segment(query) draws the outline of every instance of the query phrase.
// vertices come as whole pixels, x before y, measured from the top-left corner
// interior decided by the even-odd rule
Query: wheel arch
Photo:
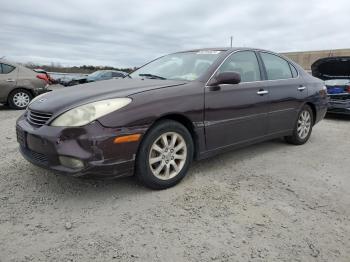
[[[315,125],[317,117],[316,107],[313,103],[309,102],[307,102],[304,104],[310,106],[311,110],[312,108],[313,118],[313,125]]]
[[[10,98],[13,93],[19,90],[23,90],[29,92],[32,97],[31,99],[32,99],[36,96],[33,90],[31,89],[19,86],[15,88],[8,93],[7,98],[6,100],[8,104],[11,104]]]
[[[35,96],[35,94],[33,90],[25,87],[23,87],[19,86],[15,88],[8,93],[7,98],[7,102],[8,100],[10,96],[10,95],[19,90],[24,90],[28,92],[32,95],[32,98],[36,97]]]
[[[187,117],[182,114],[176,113],[169,113],[158,118],[154,121],[150,128],[159,122],[165,120],[172,120],[177,122],[181,124],[186,127],[186,128],[190,133],[193,141],[194,147],[194,158],[196,159],[198,155],[199,151],[199,139],[192,121]]]

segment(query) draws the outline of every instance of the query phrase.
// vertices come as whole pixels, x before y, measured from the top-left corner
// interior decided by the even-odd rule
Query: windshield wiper
[[[143,76],[148,77],[152,79],[157,79],[166,80],[166,78],[152,74],[144,73],[146,74],[139,74],[139,76]]]

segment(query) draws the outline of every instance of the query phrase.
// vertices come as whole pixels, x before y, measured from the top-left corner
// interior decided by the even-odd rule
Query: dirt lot
[[[152,191],[139,186],[132,177],[110,181],[101,181],[63,177],[33,166],[24,160],[18,152],[15,136],[15,120],[22,113],[0,107],[0,261],[202,261],[350,261],[350,118],[328,118],[315,127],[310,142],[303,146],[290,146],[279,140],[264,143],[222,155],[206,161],[195,163],[186,179],[176,187],[163,191]]]

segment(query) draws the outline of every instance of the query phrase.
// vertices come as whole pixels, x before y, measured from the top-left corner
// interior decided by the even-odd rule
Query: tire
[[[25,109],[33,98],[33,96],[28,90],[22,89],[15,89],[15,90],[11,92],[8,98],[8,103],[11,109],[21,110]]]
[[[300,111],[299,113],[294,127],[293,134],[290,136],[285,137],[285,139],[288,143],[296,145],[300,145],[304,144],[308,141],[311,134],[314,121],[313,116],[313,112],[310,106],[306,105],[304,105]],[[303,132],[301,131],[304,130]]]
[[[193,159],[194,147],[192,137],[189,131],[181,124],[172,120],[162,120],[154,125],[145,135],[140,145],[136,159],[136,176],[142,184],[152,189],[165,189],[173,186],[180,182],[185,176]],[[166,136],[167,146],[165,146],[164,139]]]

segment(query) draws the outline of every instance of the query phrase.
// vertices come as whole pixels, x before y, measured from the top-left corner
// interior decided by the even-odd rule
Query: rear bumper
[[[24,158],[33,164],[41,167],[71,176],[84,176],[115,177],[133,175],[135,158],[139,142],[134,142],[119,144],[113,144],[114,137],[138,132],[139,133],[145,133],[145,128],[133,129],[124,128],[124,129],[105,128],[97,121],[83,127],[71,128],[64,128],[47,126],[43,126],[36,128],[30,125],[23,116],[17,122],[16,128],[17,134],[17,139],[20,145],[20,152]],[[77,168],[73,168],[64,164],[60,157],[66,157],[76,159],[82,162],[84,166]]]
[[[33,93],[34,91],[35,96],[37,96],[44,93],[52,91],[53,90],[48,89],[49,85],[48,84],[43,87],[39,88],[37,88],[33,89]]]
[[[330,99],[328,107],[328,113],[346,114],[350,114],[350,96],[346,97],[343,97],[346,99],[335,99],[330,96]]]

